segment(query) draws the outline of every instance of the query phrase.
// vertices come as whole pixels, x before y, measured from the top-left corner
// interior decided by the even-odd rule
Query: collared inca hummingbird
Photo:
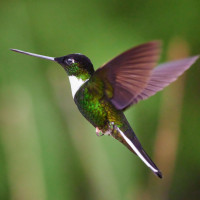
[[[132,105],[153,95],[174,81],[197,60],[199,56],[195,56],[162,64],[155,68],[160,54],[160,41],[152,41],[130,49],[119,55],[95,71],[92,63],[89,58],[84,55],[77,53],[59,57],[50,57],[22,51],[15,49],[11,49],[13,51],[54,61],[61,65],[68,74],[73,98],[79,110],[82,114],[96,129],[96,135],[110,135],[118,140],[139,157],[158,177],[162,178],[162,173],[157,167],[144,150],[126,118],[123,112]]]

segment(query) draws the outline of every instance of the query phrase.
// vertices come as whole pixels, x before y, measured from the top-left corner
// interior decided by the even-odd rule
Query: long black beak
[[[20,53],[28,55],[37,57],[49,60],[54,61],[55,61],[55,58],[53,57],[46,56],[33,53],[23,51],[16,49],[10,49],[10,50]]]

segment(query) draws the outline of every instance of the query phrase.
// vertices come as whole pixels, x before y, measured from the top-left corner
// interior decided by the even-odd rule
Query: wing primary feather
[[[195,56],[191,57],[175,61],[173,61],[166,63],[160,65],[154,69],[153,69],[149,80],[146,86],[141,92],[140,94],[139,94],[130,101],[129,100],[130,103],[124,110],[131,106],[132,105],[137,103],[141,100],[142,100],[146,99],[155,94],[159,91],[163,89],[167,86],[174,81],[188,69],[190,68],[199,57],[200,56]]]

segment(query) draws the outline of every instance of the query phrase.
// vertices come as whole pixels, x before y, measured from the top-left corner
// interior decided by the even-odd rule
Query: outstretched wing
[[[141,93],[136,96],[136,97],[132,99],[132,101],[127,107],[132,106],[130,105],[135,104],[141,100],[147,99],[148,98],[164,88],[164,87],[168,86],[171,82],[175,81],[179,76],[183,74],[183,72],[189,68],[199,57],[200,56],[195,56],[191,57],[166,63],[160,65],[154,69],[153,70],[150,78],[146,86]]]
[[[91,81],[96,82],[93,80],[99,80],[103,81],[105,88],[105,93],[117,109],[121,110],[125,108],[132,103],[134,99],[146,88],[148,83],[151,76],[152,70],[155,66],[159,57],[160,53],[160,42],[155,41],[140,45],[129,50],[121,54],[112,60],[107,63],[96,71],[93,76]]]

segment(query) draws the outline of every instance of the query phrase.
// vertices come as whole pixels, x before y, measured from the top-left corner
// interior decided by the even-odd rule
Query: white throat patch
[[[76,93],[79,89],[88,79],[84,81],[81,79],[76,78],[78,77],[73,76],[69,76],[70,86],[71,84],[71,87],[73,99]]]

